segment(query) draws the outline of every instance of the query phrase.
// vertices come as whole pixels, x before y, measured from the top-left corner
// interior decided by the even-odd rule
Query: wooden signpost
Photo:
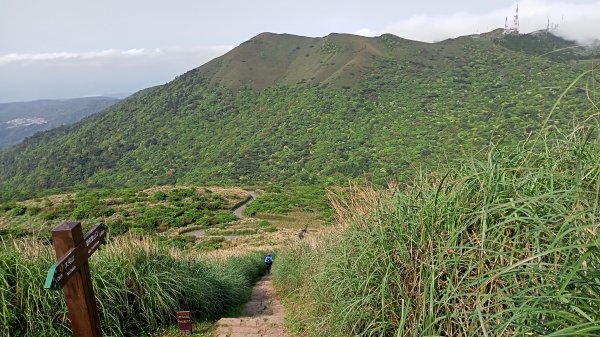
[[[188,334],[192,335],[192,327],[191,312],[189,311],[178,311],[177,314],[177,319],[179,331],[181,333]]]
[[[83,236],[80,222],[63,222],[52,230],[52,237],[57,259],[56,263],[52,265],[48,272],[44,288],[49,289],[63,289],[68,308],[69,316],[72,327],[73,337],[101,337],[102,333],[88,264],[88,258],[98,249],[99,245],[105,242],[107,231],[105,226],[101,224],[96,225],[87,233]]]

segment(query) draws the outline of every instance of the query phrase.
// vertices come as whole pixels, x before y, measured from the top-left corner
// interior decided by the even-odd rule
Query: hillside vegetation
[[[333,199],[336,211],[336,227],[321,238],[297,244],[280,256],[275,269],[276,285],[285,298],[292,324],[301,336],[594,336],[600,335],[600,257],[598,231],[600,223],[600,142],[597,118],[591,127],[579,127],[572,132],[536,138],[515,148],[491,147],[485,159],[466,160],[461,166],[434,174],[422,175],[406,186],[391,184],[388,191],[355,186],[348,192],[337,193]]]
[[[159,186],[144,190],[123,189],[119,190],[106,189],[81,191],[76,193],[54,195],[39,199],[28,200],[21,202],[8,202],[0,205],[0,236],[16,238],[31,235],[50,237],[50,230],[64,220],[80,220],[85,227],[99,222],[106,223],[111,235],[119,235],[129,232],[140,234],[151,234],[177,230],[190,225],[207,228],[237,220],[231,208],[247,199],[247,192],[238,188],[205,188],[185,186]]]
[[[565,62],[508,49],[497,43],[493,35],[471,36],[430,44],[406,40],[387,34],[375,39],[335,33],[321,39],[264,33],[244,43],[229,53],[185,74],[162,86],[139,92],[101,114],[80,123],[39,134],[14,148],[0,153],[0,197],[4,199],[29,196],[78,187],[126,187],[177,183],[268,184],[275,182],[300,184],[333,183],[364,175],[380,181],[394,176],[405,180],[417,167],[472,154],[495,138],[510,143],[536,132],[547,113],[564,90],[591,63]],[[550,124],[560,127],[589,113],[586,96],[579,94],[590,80],[593,85],[599,80],[593,76],[575,83],[555,109]]]

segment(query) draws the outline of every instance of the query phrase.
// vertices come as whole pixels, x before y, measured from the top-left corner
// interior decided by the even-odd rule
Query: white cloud
[[[123,55],[138,55],[142,54],[146,52],[146,49],[142,48],[140,49],[133,49],[127,50],[122,52]],[[159,53],[161,50],[158,48],[154,51]]]
[[[478,14],[472,14],[464,11],[450,14],[433,16],[425,15],[414,16],[376,29],[369,27],[361,29],[354,33],[366,36],[374,36],[386,33],[391,33],[404,38],[429,42],[433,42],[460,36],[486,32],[498,28],[503,28],[507,16],[510,25],[515,12],[516,2],[512,6]],[[521,32],[529,32],[546,28],[548,18],[558,26],[556,34],[584,43],[588,43],[595,39],[600,39],[600,0],[588,3],[570,3],[566,1],[544,0],[522,0],[519,7],[520,27]]]
[[[362,28],[352,33],[354,34],[363,36],[368,37],[373,37],[381,34],[368,28]]]
[[[226,46],[218,46],[216,47],[186,48],[137,48],[126,50],[109,49],[100,51],[85,52],[79,53],[65,52],[43,53],[24,53],[20,54],[14,53],[4,55],[0,55],[0,67],[5,66],[40,66],[45,65],[52,66],[68,64],[69,65],[89,65],[93,66],[112,65],[123,62],[162,62],[182,60],[187,58],[197,66],[232,49],[232,47]]]

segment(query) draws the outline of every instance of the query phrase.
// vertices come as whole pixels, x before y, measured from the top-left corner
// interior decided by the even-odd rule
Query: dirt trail
[[[234,210],[234,213],[237,218],[240,219],[244,218],[243,213],[247,206],[258,197],[254,191],[247,191],[250,197],[250,199],[246,202],[244,203]]]
[[[271,275],[267,275],[260,280],[253,289],[251,299],[246,305],[242,313],[243,317],[237,318],[222,318],[217,323],[217,337],[289,337],[284,327],[284,308],[276,297],[272,282]]]

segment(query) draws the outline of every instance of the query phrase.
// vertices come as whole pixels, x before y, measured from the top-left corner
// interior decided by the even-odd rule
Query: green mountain
[[[0,149],[17,143],[37,132],[54,128],[62,125],[76,122],[85,117],[100,111],[118,102],[119,99],[107,97],[89,97],[85,98],[81,98],[62,100],[39,100],[27,102],[0,103]]]
[[[13,148],[0,153],[0,190],[4,199],[77,187],[124,186],[181,183],[262,184],[274,182],[309,183],[334,182],[365,174],[381,180],[412,175],[415,168],[472,154],[495,139],[511,143],[538,131],[563,90],[590,65],[589,61],[561,60],[507,47],[500,30],[486,34],[462,37],[431,44],[407,40],[388,34],[372,38],[335,33],[322,38],[263,33],[242,44],[230,52],[178,77],[170,83],[139,92],[116,105],[77,124],[39,133]],[[582,81],[574,85],[555,108],[548,125],[560,127],[577,118],[585,117],[589,106]],[[510,39],[529,39],[529,36],[515,36]]]

